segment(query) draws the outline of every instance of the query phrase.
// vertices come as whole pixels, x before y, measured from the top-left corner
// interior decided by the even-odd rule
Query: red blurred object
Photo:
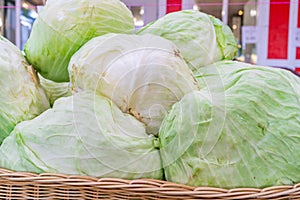
[[[297,27],[300,28],[300,0],[298,0],[298,20]],[[300,59],[300,47],[297,47],[296,52],[296,59]],[[300,73],[298,70],[298,75]]]
[[[296,68],[295,69],[295,73],[300,76],[300,67]]]
[[[288,57],[288,42],[289,28],[288,30],[289,24],[289,23],[290,0],[270,0],[270,11],[269,26],[268,47],[268,58],[271,59],[287,59]],[[277,14],[280,13],[280,15]]]
[[[167,4],[166,13],[169,13],[178,11],[182,10],[182,0],[167,0]]]

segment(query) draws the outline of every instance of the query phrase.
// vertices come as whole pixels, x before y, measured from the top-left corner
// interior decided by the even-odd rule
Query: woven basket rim
[[[127,195],[127,197],[143,197],[143,199],[156,199],[151,197],[157,197],[157,199],[240,199],[300,199],[300,183],[289,185],[274,186],[263,188],[242,188],[226,189],[222,188],[201,186],[197,187],[189,186],[161,180],[149,179],[142,179],[128,180],[116,178],[97,178],[88,176],[72,175],[68,175],[56,173],[42,173],[40,174],[28,172],[21,172],[0,168],[0,199],[4,196],[15,194],[14,187],[18,187],[18,191],[23,191],[22,194],[25,194],[23,190],[26,190],[28,194],[31,192],[27,190],[32,190],[31,194],[40,192],[36,191],[43,187],[43,193],[46,193],[48,188],[56,192],[54,195],[63,195],[61,194],[57,194],[58,190],[66,195],[66,191],[80,190],[85,192],[92,191],[98,191],[102,194],[113,195]]]

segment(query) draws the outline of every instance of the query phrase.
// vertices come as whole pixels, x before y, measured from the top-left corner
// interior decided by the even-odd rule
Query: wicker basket
[[[38,174],[23,172],[15,172],[4,169],[0,169],[0,199],[68,199],[86,199],[161,199],[300,199],[300,183],[289,186],[275,186],[262,189],[252,188],[237,188],[229,190],[220,188],[206,187],[192,187],[169,182],[149,179],[129,180],[110,178],[103,178],[99,179],[86,176],[69,176],[61,174],[56,174],[48,173]]]

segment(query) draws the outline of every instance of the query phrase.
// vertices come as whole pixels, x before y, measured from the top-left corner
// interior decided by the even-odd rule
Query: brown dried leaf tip
[[[180,57],[181,59],[181,54],[179,50],[180,49],[174,49],[174,54],[176,57]]]
[[[134,117],[140,121],[141,121],[143,117],[139,114],[141,113],[136,112],[133,108],[129,108],[128,110],[129,114],[133,115]]]

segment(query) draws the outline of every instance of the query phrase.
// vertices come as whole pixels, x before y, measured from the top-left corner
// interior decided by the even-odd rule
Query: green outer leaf
[[[30,71],[30,67],[19,49],[13,44],[5,38],[0,36],[0,101],[1,99],[0,108],[0,145],[4,138],[10,134],[16,124],[22,121],[34,118],[35,117],[50,107],[49,103],[44,92],[38,83],[38,80],[33,71]]]
[[[161,145],[161,154],[167,180],[184,184],[196,186],[210,186],[226,188],[247,187],[264,187],[276,185],[292,184],[300,181],[300,79],[286,70],[264,67],[229,61],[224,61],[206,67],[200,70],[199,74],[205,79],[206,87],[200,91],[188,94],[179,102],[175,104],[163,122],[159,134]]]
[[[71,95],[70,83],[68,82],[64,82],[58,83],[47,79],[43,77],[39,74],[39,78],[41,87],[43,88],[49,100],[51,107],[57,99],[62,97],[66,97]]]
[[[222,53],[222,60],[232,60],[237,54],[238,49],[236,39],[233,34],[231,30],[228,26],[223,24],[219,19],[212,16],[209,16],[210,19],[213,24],[215,29],[216,37],[218,44],[219,47]]]
[[[173,42],[179,49],[183,57],[188,64],[190,68],[194,71],[203,66],[225,59],[232,60],[236,54],[238,50],[234,35],[228,26],[223,24],[221,21],[214,17],[198,11],[190,10],[185,10],[168,14],[140,29],[137,33],[138,35],[149,34],[157,35],[165,38]]]
[[[163,173],[159,152],[154,146],[155,138],[147,135],[145,131],[145,126],[130,115],[122,113],[112,102],[102,96],[98,96],[93,93],[81,92],[69,97],[62,97],[55,101],[53,108],[46,111],[32,120],[23,122],[17,125],[12,134],[5,139],[0,149],[0,167],[6,168],[18,171],[43,172],[49,172],[82,175],[87,175],[97,177],[110,177],[131,179],[144,178],[149,178],[162,179]]]
[[[99,1],[91,0],[67,0],[61,1],[49,0],[34,23],[30,36],[25,46],[24,51],[29,62],[40,72],[43,77],[56,82],[68,82],[69,79],[67,67],[71,57],[80,47],[92,38],[96,36],[103,35],[107,33],[123,33],[132,34],[134,31],[134,26],[133,17],[129,9],[119,0],[103,0]]]

